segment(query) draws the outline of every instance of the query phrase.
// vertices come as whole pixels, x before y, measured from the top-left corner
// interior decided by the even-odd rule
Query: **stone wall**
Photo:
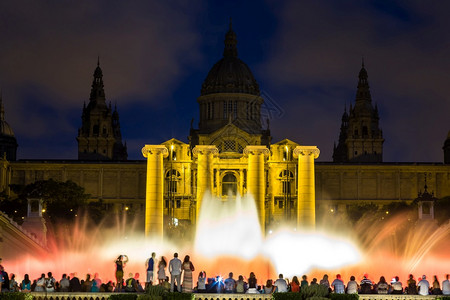
[[[115,295],[118,293],[46,293],[34,292],[32,293],[34,300],[104,300],[108,299],[111,295]],[[195,300],[269,300],[273,299],[272,294],[193,294]],[[430,296],[410,295],[384,295],[373,294],[369,295],[359,295],[359,300],[429,300],[433,300],[443,296],[428,295]]]
[[[381,205],[395,201],[402,201],[411,202],[416,198],[419,191],[423,191],[426,175],[429,192],[433,192],[438,199],[450,195],[450,165],[426,163],[401,163],[365,164],[340,164],[316,162],[315,166],[316,186],[316,200],[318,205],[332,204],[343,208],[347,205],[373,202]],[[146,160],[141,161],[90,163],[85,163],[77,161],[31,161],[3,162],[0,174],[0,189],[7,189],[9,184],[28,184],[38,180],[43,180],[52,178],[56,180],[71,180],[84,187],[92,200],[102,199],[113,208],[121,209],[126,205],[133,209],[142,210],[145,204]],[[280,180],[270,180],[270,187],[267,191],[272,191],[276,197],[281,195]],[[180,209],[186,212],[178,216],[189,215],[189,202],[183,202]],[[184,199],[191,199],[184,194]],[[295,188],[292,195],[296,194]]]

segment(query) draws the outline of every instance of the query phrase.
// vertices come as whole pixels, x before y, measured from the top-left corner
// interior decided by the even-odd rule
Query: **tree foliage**
[[[438,222],[440,224],[447,222],[449,222],[450,218],[450,196],[447,196],[436,201],[435,206],[435,218]]]
[[[371,203],[367,204],[352,205],[347,208],[347,215],[349,219],[352,223],[356,223],[357,222],[366,214],[373,214],[377,213],[378,209],[378,205]]]
[[[25,202],[30,198],[37,198],[42,199],[44,207],[46,211],[46,217],[51,221],[69,221],[73,220],[77,213],[87,205],[88,194],[85,194],[84,188],[71,181],[61,182],[50,179],[48,180],[42,180],[26,185],[12,185],[11,188],[14,193],[18,196],[19,202]]]
[[[21,225],[23,221],[23,217],[25,217],[27,213],[27,204],[26,199],[17,198],[9,197],[6,193],[5,191],[4,191],[0,193],[0,211],[4,212],[16,222]]]

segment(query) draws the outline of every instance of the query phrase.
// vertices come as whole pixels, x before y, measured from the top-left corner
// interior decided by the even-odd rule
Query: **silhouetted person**
[[[81,292],[81,285],[80,281],[78,277],[76,277],[76,273],[72,273],[74,274],[71,276],[69,288],[70,292]]]
[[[417,293],[417,287],[416,282],[413,275],[411,273],[407,282],[407,294],[412,295],[416,295]]]
[[[129,277],[125,282],[125,292],[137,292],[138,288],[137,289],[137,284],[135,278],[133,277],[133,273],[129,273]]]
[[[372,292],[372,285],[373,285],[371,280],[369,279],[367,274],[364,274],[363,278],[360,285],[361,290],[360,293],[363,294],[371,294]]]

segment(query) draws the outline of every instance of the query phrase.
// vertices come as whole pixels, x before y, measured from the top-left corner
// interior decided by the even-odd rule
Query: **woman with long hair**
[[[199,293],[205,293],[206,291],[206,273],[205,271],[201,271],[198,276],[197,291]]]
[[[297,276],[294,276],[292,279],[291,283],[290,281],[290,291],[293,292],[300,292],[300,283]]]
[[[41,277],[40,277],[37,279],[36,286],[34,291],[37,292],[44,292],[45,290],[45,274],[43,273],[42,272]]]
[[[251,272],[249,276],[248,283],[248,288],[247,293],[258,293],[257,286],[257,279],[254,273],[255,272]]]
[[[167,262],[164,256],[162,256],[158,264],[158,277],[159,285],[162,285],[164,282],[166,278],[166,273],[165,269],[167,266]]]
[[[192,273],[195,269],[191,261],[190,260],[190,256],[186,255],[183,262],[182,267],[182,271],[184,274],[182,286],[182,289],[183,293],[192,293],[193,288],[193,284]]]
[[[434,275],[434,280],[432,285],[432,289],[431,291],[433,295],[438,295],[442,294],[442,293],[438,279],[436,275]]]
[[[267,294],[272,294],[274,290],[273,282],[272,279],[268,279],[266,282],[266,285],[264,287],[264,293]]]
[[[389,288],[389,286],[387,282],[386,281],[384,276],[381,276],[379,281],[377,285],[377,293],[380,294],[388,294]]]
[[[29,275],[27,274],[25,274],[21,284],[21,288],[22,292],[31,292],[31,282],[29,278]]]
[[[119,255],[115,262],[116,268],[116,287],[119,291],[122,289],[123,277],[125,264],[128,262],[128,257],[125,255]]]

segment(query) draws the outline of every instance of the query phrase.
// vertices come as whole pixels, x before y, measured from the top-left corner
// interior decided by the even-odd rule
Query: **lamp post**
[[[284,189],[285,209],[285,215],[288,221],[290,220],[290,206],[289,183],[289,148],[286,144],[285,148],[286,154],[286,165],[285,176]]]
[[[168,192],[168,202],[169,216],[170,220],[169,221],[169,225],[175,225],[173,224],[174,218],[174,204],[175,206],[174,199],[174,193],[173,188],[174,188],[173,184],[174,184],[173,178],[174,174],[173,169],[173,155],[174,145],[172,144],[170,148],[170,169],[169,173]]]

